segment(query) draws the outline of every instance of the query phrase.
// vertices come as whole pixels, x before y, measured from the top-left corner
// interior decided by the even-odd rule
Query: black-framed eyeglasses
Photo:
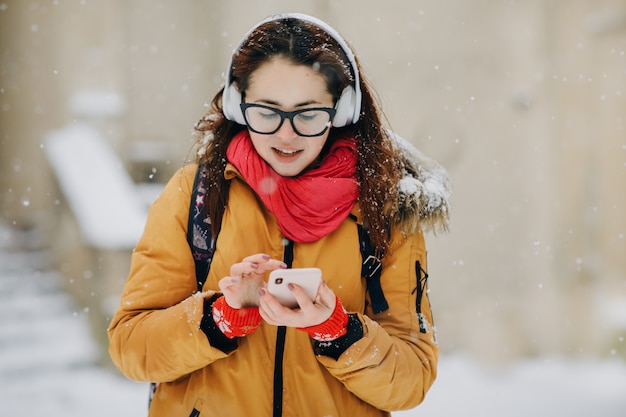
[[[284,122],[285,119],[289,119],[294,130],[299,136],[308,137],[313,137],[323,135],[331,125],[331,122],[336,112],[336,109],[323,107],[313,108],[308,108],[287,112],[271,107],[259,104],[251,103],[242,103],[240,106],[246,123],[249,129],[254,132],[260,134],[272,134],[278,131]]]

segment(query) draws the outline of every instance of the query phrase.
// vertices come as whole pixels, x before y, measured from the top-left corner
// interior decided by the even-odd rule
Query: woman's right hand
[[[273,259],[267,254],[255,254],[245,258],[239,263],[233,264],[230,269],[230,275],[221,279],[218,284],[229,306],[236,309],[251,307],[255,307],[259,305],[259,290],[264,284],[264,277],[267,272],[278,269],[284,269],[288,266],[283,262],[279,260]]]

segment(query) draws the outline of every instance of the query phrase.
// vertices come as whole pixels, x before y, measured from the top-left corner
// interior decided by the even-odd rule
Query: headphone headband
[[[335,107],[337,111],[333,121],[333,126],[340,127],[358,122],[360,114],[361,101],[360,78],[354,54],[346,42],[336,30],[323,21],[312,16],[300,13],[284,13],[271,16],[258,23],[247,32],[234,50],[229,61],[226,73],[222,104],[224,114],[227,119],[245,125],[245,120],[241,111],[242,95],[232,83],[231,77],[233,57],[253,32],[266,23],[286,19],[296,19],[313,24],[324,31],[336,41],[344,52],[351,66],[353,75],[353,85],[346,87],[339,98]]]

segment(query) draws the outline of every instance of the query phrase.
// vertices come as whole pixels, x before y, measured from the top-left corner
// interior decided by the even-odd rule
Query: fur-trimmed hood
[[[389,132],[393,145],[402,159],[404,176],[398,184],[398,213],[397,223],[412,232],[419,226],[425,231],[439,232],[448,230],[452,188],[447,171],[436,161],[426,156],[406,140],[393,132]]]

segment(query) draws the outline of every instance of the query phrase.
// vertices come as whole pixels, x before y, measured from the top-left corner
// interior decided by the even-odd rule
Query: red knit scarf
[[[283,177],[276,173],[257,153],[247,131],[245,130],[234,137],[227,151],[227,158],[239,171],[245,180],[258,195],[266,206],[276,217],[282,232],[287,238],[297,242],[313,242],[334,231],[349,214],[358,197],[358,187],[356,179],[356,141],[352,138],[342,138],[333,143],[320,165],[302,173],[295,177]]]

